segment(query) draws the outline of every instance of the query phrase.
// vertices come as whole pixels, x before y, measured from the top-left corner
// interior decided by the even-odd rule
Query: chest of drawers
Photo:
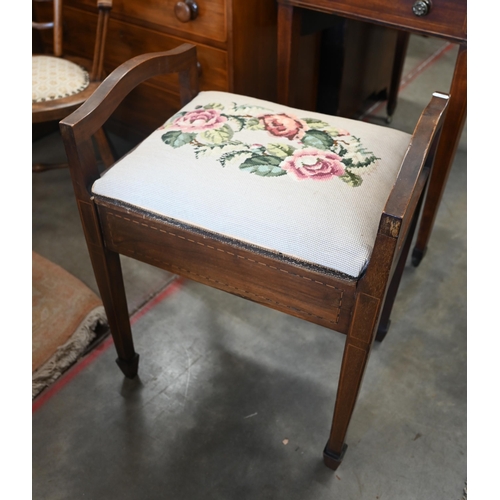
[[[197,45],[200,73],[200,89],[229,91],[276,101],[277,6],[275,0],[114,0],[109,23],[104,66],[108,72],[130,58],[143,53],[167,50],[187,42]],[[141,85],[113,115],[113,122],[120,134],[128,136],[135,134],[143,136],[162,123],[167,115],[178,109],[179,104],[176,81],[172,78],[160,78],[150,83]],[[91,58],[93,49],[93,39],[97,21],[95,0],[64,0],[64,49],[66,53]]]

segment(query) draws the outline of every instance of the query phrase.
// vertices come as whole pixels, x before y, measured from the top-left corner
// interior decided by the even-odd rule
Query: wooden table
[[[450,90],[450,101],[422,214],[416,242],[412,256],[412,263],[417,266],[425,254],[437,212],[466,119],[467,91],[467,5],[466,0],[400,0],[396,3],[392,0],[278,0],[278,101],[284,104],[291,104],[290,99],[296,64],[295,60],[301,29],[301,15],[304,9],[341,16],[351,19],[373,23],[406,32],[434,36],[458,44],[459,48]]]

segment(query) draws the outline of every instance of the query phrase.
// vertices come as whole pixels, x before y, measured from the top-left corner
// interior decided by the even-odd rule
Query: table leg
[[[387,107],[388,122],[391,121],[397,105],[397,101],[402,75],[405,60],[410,36],[410,33],[405,31],[398,31],[394,61],[388,98]]]
[[[444,123],[441,137],[436,156],[433,172],[429,182],[429,187],[423,210],[416,242],[412,255],[412,264],[417,267],[425,254],[435,219],[445,187],[448,176],[452,166],[456,150],[458,146],[466,117],[467,95],[467,45],[460,45],[450,91],[450,99],[446,118]]]

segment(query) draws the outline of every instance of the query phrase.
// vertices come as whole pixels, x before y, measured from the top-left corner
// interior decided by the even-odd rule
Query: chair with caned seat
[[[41,30],[51,29],[53,33],[52,42],[52,53],[32,54],[32,123],[44,123],[62,119],[80,106],[97,88],[103,80],[104,72],[103,68],[104,52],[109,14],[112,7],[112,0],[96,0],[98,14],[94,48],[94,55],[92,60],[79,57],[66,55],[63,50],[63,0],[32,0],[36,2],[53,2],[50,21],[32,21],[32,29]],[[114,156],[105,132],[101,129],[95,133],[95,139],[103,163],[108,166],[114,162]],[[68,167],[67,163],[48,164],[44,163],[34,163],[31,168],[35,172],[40,172],[51,169]]]
[[[118,365],[127,377],[134,377],[138,370],[138,355],[134,349],[120,265],[119,254],[131,257],[347,335],[330,436],[323,455],[326,465],[334,469],[340,464],[346,448],[345,437],[370,352],[381,321],[386,322],[392,307],[418,215],[448,99],[447,95],[434,93],[412,135],[376,125],[291,108],[255,98],[219,91],[198,92],[195,47],[186,44],[172,51],[139,56],[118,67],[83,106],[60,123],[69,160],[75,193],[96,277],[116,347]],[[158,74],[178,72],[182,109],[101,176],[97,168],[89,137],[104,124],[121,100],[141,82]]]

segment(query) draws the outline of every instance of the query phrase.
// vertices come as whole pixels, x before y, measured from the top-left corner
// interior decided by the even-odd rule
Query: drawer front
[[[175,48],[188,40],[170,36],[153,30],[111,19],[109,23],[107,39],[105,50],[105,69],[109,72],[131,58],[144,53],[168,50]],[[66,48],[69,53],[91,58],[93,51],[93,38],[96,27],[96,16],[88,12],[70,8],[65,8],[65,23],[70,34],[67,38]],[[227,52],[198,43],[197,48],[198,57],[201,67],[200,90],[228,90]],[[172,92],[178,92],[177,76],[169,75],[151,80],[154,84],[163,89]]]
[[[185,22],[180,21],[175,12],[176,4],[180,3],[179,0],[113,0],[111,17],[125,20],[134,24],[143,25],[151,24],[173,29],[186,35],[183,36],[198,35],[220,42],[225,42],[227,37],[226,20],[226,0],[194,0],[197,12],[196,18]],[[82,6],[95,11],[96,7],[96,0],[67,0],[66,5]],[[184,12],[189,11],[186,3],[182,1]]]
[[[106,49],[106,61],[111,67],[115,67],[131,58],[144,53],[158,51],[169,50],[189,41],[144,28],[129,25],[119,21],[110,20],[108,35],[110,40],[118,43],[110,43]],[[197,43],[197,56],[201,67],[200,90],[228,90],[227,65],[227,55],[225,51]],[[160,85],[169,90],[178,91],[177,77],[172,75],[153,79]]]
[[[374,0],[370,1],[364,0],[278,0],[280,3],[297,6],[328,13],[334,13],[361,20],[380,22],[398,28],[406,29],[426,34],[445,37],[458,42],[467,40],[467,0],[429,0],[430,7],[427,14],[419,16],[414,14],[413,9],[416,0]]]
[[[98,198],[96,199],[107,247],[111,250],[150,263],[174,273],[265,305],[342,333],[347,332],[354,302],[355,282],[347,283],[336,278],[286,263],[278,259],[224,242],[208,233],[198,232],[143,215],[132,208],[121,208]]]

